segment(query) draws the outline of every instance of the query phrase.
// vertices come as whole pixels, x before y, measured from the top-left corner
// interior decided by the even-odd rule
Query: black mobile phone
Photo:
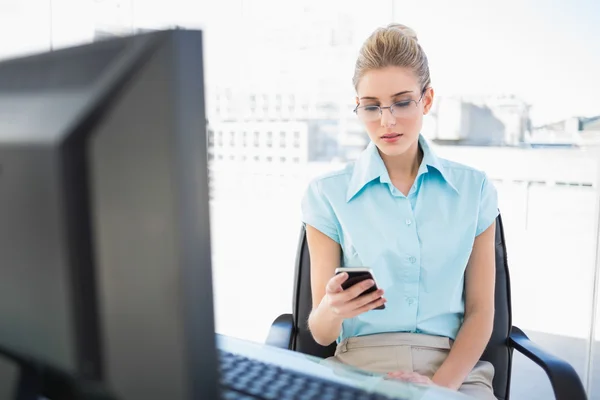
[[[375,284],[361,293],[361,296],[371,293],[379,289],[372,269],[364,267],[354,267],[356,268],[348,267],[343,267],[339,268],[336,268],[335,273],[336,275],[344,272],[348,274],[348,278],[342,284],[343,291],[354,285],[358,283],[368,279],[372,279],[375,283]],[[385,304],[380,305],[373,310],[381,310],[385,309]]]

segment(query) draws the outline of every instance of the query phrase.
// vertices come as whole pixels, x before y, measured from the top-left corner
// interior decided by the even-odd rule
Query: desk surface
[[[222,350],[252,358],[260,361],[277,365],[287,369],[297,371],[305,374],[351,386],[360,388],[369,392],[381,393],[393,398],[404,399],[435,400],[465,400],[471,398],[459,393],[438,387],[425,386],[384,379],[382,375],[368,372],[336,363],[327,362],[326,360],[296,352],[285,350],[217,334],[217,347]]]

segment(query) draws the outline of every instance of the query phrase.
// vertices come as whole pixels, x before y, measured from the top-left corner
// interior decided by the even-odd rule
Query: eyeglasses
[[[405,100],[397,102],[388,107],[383,107],[376,105],[357,106],[354,111],[363,122],[372,122],[380,119],[384,109],[389,109],[392,115],[396,118],[401,118],[406,119],[411,118],[417,115],[418,105],[421,101],[427,88],[424,88],[419,99],[420,100]]]

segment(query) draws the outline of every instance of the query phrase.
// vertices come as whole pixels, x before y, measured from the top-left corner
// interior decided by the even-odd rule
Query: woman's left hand
[[[433,381],[428,377],[415,372],[405,371],[395,371],[387,374],[387,379],[396,379],[409,382],[427,385],[435,385]]]

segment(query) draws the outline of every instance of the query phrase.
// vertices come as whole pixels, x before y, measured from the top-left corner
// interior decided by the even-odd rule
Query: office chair
[[[509,400],[513,348],[517,350],[544,369],[550,381],[557,400],[574,400],[587,399],[581,380],[570,364],[550,354],[531,341],[520,328],[512,326],[511,293],[504,232],[500,214],[496,222],[496,269],[494,326],[490,341],[481,358],[494,364],[495,372],[493,387],[495,396],[501,400]],[[310,257],[304,228],[302,228],[297,252],[293,304],[293,314],[282,314],[272,323],[266,344],[324,358],[334,355],[336,343],[324,347],[315,342],[308,328],[307,320],[312,309],[310,274]]]

